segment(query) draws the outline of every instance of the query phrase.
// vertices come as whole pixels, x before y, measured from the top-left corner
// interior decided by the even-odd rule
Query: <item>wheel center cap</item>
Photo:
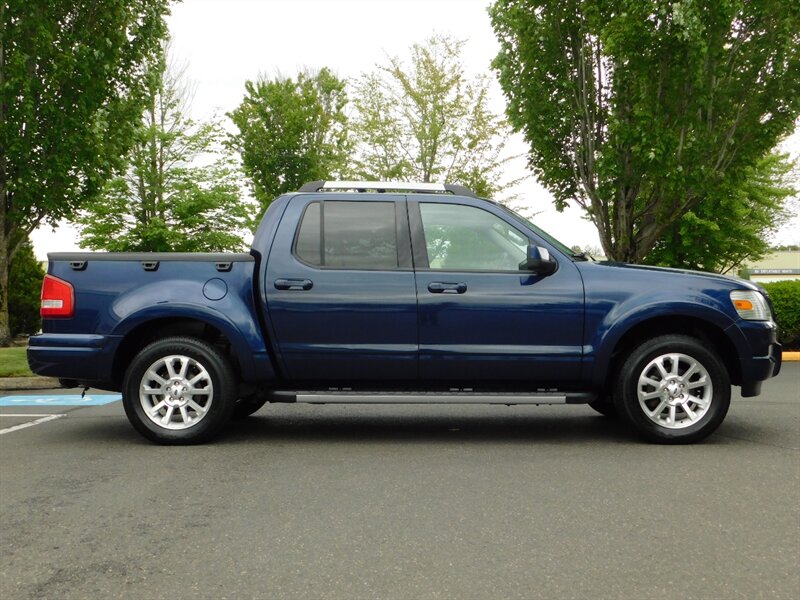
[[[181,406],[187,402],[185,396],[187,388],[185,382],[181,379],[170,380],[166,388],[167,397],[165,399],[168,405],[173,406]]]
[[[675,398],[681,395],[680,389],[678,383],[672,382],[666,387],[667,391],[672,398]]]

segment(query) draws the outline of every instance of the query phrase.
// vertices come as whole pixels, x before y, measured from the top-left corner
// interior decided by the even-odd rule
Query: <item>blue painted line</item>
[[[120,394],[110,394],[86,395],[82,397],[77,394],[73,395],[27,395],[5,396],[0,397],[0,406],[4,407],[19,406],[92,406],[108,404],[122,399]]]

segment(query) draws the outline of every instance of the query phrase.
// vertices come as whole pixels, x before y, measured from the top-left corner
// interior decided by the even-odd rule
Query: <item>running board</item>
[[[321,404],[469,404],[534,405],[577,404],[589,403],[596,399],[596,394],[584,392],[521,393],[517,394],[509,393],[447,392],[436,393],[400,392],[366,392],[348,391],[306,392],[292,393],[278,392],[272,401],[276,401]]]

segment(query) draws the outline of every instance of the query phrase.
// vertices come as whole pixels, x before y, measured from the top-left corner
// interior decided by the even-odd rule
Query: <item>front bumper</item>
[[[746,397],[752,397],[760,394],[762,382],[779,374],[782,364],[782,346],[777,341],[777,327],[773,321],[749,321],[741,320],[729,327],[728,331],[736,345],[740,363],[740,376],[741,396]]]

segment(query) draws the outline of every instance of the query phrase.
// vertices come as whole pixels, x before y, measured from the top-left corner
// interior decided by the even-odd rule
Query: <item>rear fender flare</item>
[[[171,303],[169,304],[146,307],[127,316],[119,322],[112,333],[122,339],[137,328],[150,322],[165,319],[189,319],[207,324],[217,329],[227,338],[236,357],[244,379],[251,380],[256,370],[253,355],[258,352],[265,353],[263,339],[255,323],[246,323],[243,329],[241,323],[237,323],[221,312],[203,305]]]

